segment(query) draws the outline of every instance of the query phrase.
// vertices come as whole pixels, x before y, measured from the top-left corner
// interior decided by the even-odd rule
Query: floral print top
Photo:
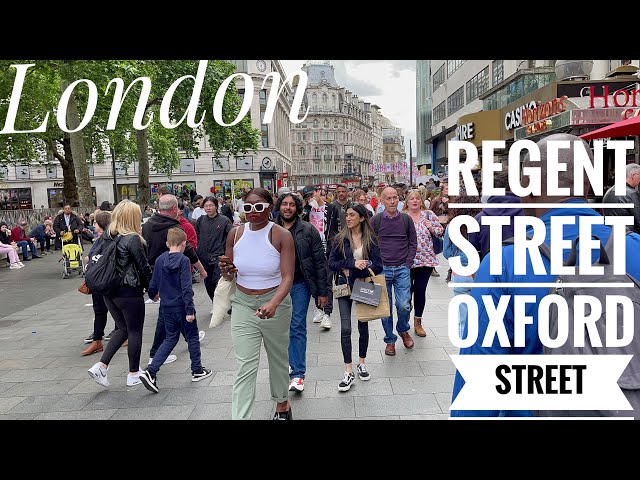
[[[434,226],[435,234],[440,237],[443,235],[444,227],[439,223],[438,218],[432,210],[421,210],[420,221],[417,223],[414,222],[417,238],[417,249],[415,259],[414,257],[412,268],[427,266],[430,267],[435,267],[439,265],[436,255],[434,253],[432,237],[427,225],[428,222],[432,222]]]

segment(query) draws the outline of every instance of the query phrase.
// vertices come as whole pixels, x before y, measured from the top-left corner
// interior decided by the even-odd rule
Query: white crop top
[[[262,289],[275,287],[283,283],[280,268],[280,253],[273,246],[269,238],[269,234],[274,224],[270,222],[260,230],[252,231],[249,223],[245,223],[243,234],[234,246],[234,253],[233,262],[237,269],[236,284],[249,289]]]

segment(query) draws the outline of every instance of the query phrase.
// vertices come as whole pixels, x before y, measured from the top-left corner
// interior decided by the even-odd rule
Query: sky
[[[413,156],[417,156],[416,137],[416,60],[330,60],[335,70],[335,77],[338,84],[346,88],[363,100],[379,106],[383,115],[393,122],[397,127],[401,128],[405,139],[405,148],[408,160],[409,152],[409,142],[411,138]],[[300,69],[306,60],[280,60],[287,75]]]

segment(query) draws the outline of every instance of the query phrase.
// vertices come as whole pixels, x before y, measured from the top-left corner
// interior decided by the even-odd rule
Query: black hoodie
[[[155,213],[142,225],[142,235],[148,246],[148,262],[153,267],[157,258],[163,253],[169,250],[166,245],[167,237],[167,233],[170,228],[177,227],[182,229],[179,220],[159,213]],[[196,264],[199,260],[193,247],[187,242],[184,255],[188,257],[191,264]]]

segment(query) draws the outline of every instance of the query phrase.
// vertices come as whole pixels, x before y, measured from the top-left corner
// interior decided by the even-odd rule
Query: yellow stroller
[[[62,278],[66,279],[70,277],[71,272],[77,271],[79,276],[84,277],[83,250],[78,235],[78,243],[73,243],[73,234],[70,232],[65,232],[61,238],[63,246],[62,249],[62,257],[59,261],[63,261],[63,267]]]

